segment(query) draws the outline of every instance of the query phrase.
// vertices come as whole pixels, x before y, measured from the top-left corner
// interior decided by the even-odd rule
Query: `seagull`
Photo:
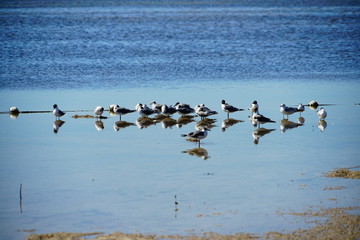
[[[232,118],[228,118],[224,120],[223,120],[221,128],[224,133],[225,131],[228,127],[234,126],[232,125],[236,124],[240,122],[244,122],[241,120],[237,120]]]
[[[217,114],[217,112],[215,111],[213,111],[208,108],[203,104],[200,104],[195,107],[195,111],[198,116],[202,118],[205,118],[212,115]]]
[[[259,107],[257,101],[255,101],[257,100],[253,101],[253,103],[252,103],[250,108],[247,110],[250,110],[252,112],[257,112]]]
[[[319,112],[318,110],[317,113],[318,117],[321,119],[325,119],[327,117],[327,113],[324,108],[320,108]]]
[[[174,106],[176,108],[177,112],[183,115],[190,114],[190,113],[194,113],[195,111],[194,109],[190,107],[190,105],[177,102]]]
[[[13,106],[14,107],[10,107],[9,112],[10,118],[14,119],[17,118],[20,113],[19,109],[17,107]]]
[[[58,107],[57,104],[54,104],[53,106],[54,110],[53,108],[53,114],[55,117],[60,119],[61,116],[65,115],[65,112],[61,111]]]
[[[289,115],[294,114],[292,113],[298,112],[298,109],[296,108],[286,106],[285,104],[281,104],[280,107],[280,111],[284,116],[284,114],[288,116]]]
[[[258,113],[258,111],[256,112],[254,112],[252,116],[252,120],[257,124],[254,126],[259,125],[259,128],[261,124],[270,123],[274,123],[276,122]]]
[[[150,115],[154,114],[155,112],[155,111],[149,108],[145,105],[139,104],[141,105],[137,108],[137,112],[142,116],[147,117]]]
[[[254,139],[254,144],[258,144],[260,139],[260,138],[269,133],[270,133],[276,129],[267,129],[263,128],[259,128],[253,131],[252,135]]]
[[[114,112],[114,108],[116,107],[116,104],[112,104],[109,106],[109,110],[110,114],[112,112]]]
[[[173,114],[177,112],[176,108],[170,105],[171,106],[168,106],[164,104],[164,106],[163,104],[161,110],[162,114],[163,114],[168,116]]]
[[[128,109],[123,107],[121,107],[118,105],[116,105],[113,109],[113,111],[115,114],[120,116],[120,120],[121,120],[121,116],[129,113],[135,112],[135,110]]]
[[[100,131],[104,129],[104,125],[102,121],[95,121],[94,125],[97,131]]]
[[[327,122],[326,121],[321,119],[320,121],[319,119],[318,126],[318,127],[322,133],[326,128],[327,126]]]
[[[161,104],[156,103],[156,101],[154,101],[151,103],[150,104],[152,108],[152,111],[153,109],[156,113],[160,113],[163,105]]]
[[[299,112],[303,112],[305,109],[303,104],[301,103],[300,103],[297,108],[298,113]]]
[[[206,138],[208,134],[208,130],[209,131],[211,130],[207,128],[203,128],[203,129],[193,132],[191,132],[187,134],[181,134],[182,137],[187,137],[192,140],[196,140],[195,141],[200,143],[200,140]]]
[[[101,106],[97,106],[94,111],[94,114],[99,116],[99,118],[103,117],[101,116],[104,110],[105,109]]]
[[[228,103],[225,102],[225,100],[222,100],[221,105],[222,110],[227,113],[228,119],[229,117],[229,113],[232,113],[238,111],[242,111],[245,109],[241,109],[228,104]]]

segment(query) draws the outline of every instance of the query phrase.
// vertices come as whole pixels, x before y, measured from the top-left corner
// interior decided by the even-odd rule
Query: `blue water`
[[[221,3],[205,1],[174,3],[170,1],[140,1],[136,3],[111,1],[68,1],[44,3],[40,1],[1,1],[0,6],[0,153],[0,237],[6,239],[23,239],[33,228],[35,233],[58,232],[113,232],[188,235],[211,231],[223,234],[242,232],[261,234],[270,231],[289,231],[315,225],[293,216],[281,216],[276,213],[333,207],[359,206],[359,184],[355,180],[325,178],[323,173],[337,168],[359,166],[360,104],[359,6],[357,2],[341,1],[309,3],[303,1],[235,2]],[[120,117],[105,113],[101,129],[95,119],[73,119],[74,114],[93,114],[92,110],[99,105],[106,107],[113,103],[132,109],[139,102],[148,104],[154,100],[169,105],[179,101],[194,105],[203,103],[220,113],[213,117],[215,124],[201,145],[208,158],[197,157],[183,152],[196,148],[196,144],[184,140],[180,135],[194,130],[199,118],[185,125],[165,128],[162,122],[141,129],[135,125],[117,131],[114,126]],[[242,121],[222,131],[222,123],[228,118],[219,106],[222,99],[246,110],[254,99],[260,103],[260,112],[277,122],[262,126],[273,131],[259,138],[253,135],[257,129],[248,121],[249,110],[229,115]],[[312,99],[324,104],[328,114],[325,123],[319,121],[315,110],[307,108],[301,116],[297,113],[288,117],[291,122],[305,121],[303,126],[284,130],[279,106],[282,102],[292,106],[309,103]],[[5,113],[13,105],[22,110],[51,110],[54,103],[67,113],[61,118],[65,123],[54,133],[54,116],[50,113],[21,114],[16,118]],[[135,124],[140,115],[133,113],[122,117],[124,121]],[[22,183],[22,200],[20,205],[19,192]],[[180,205],[175,206],[175,194]],[[326,190],[336,187],[341,190]]]
[[[179,81],[184,83],[226,80],[281,79],[321,79],[330,80],[342,78],[358,79],[360,66],[360,33],[359,29],[360,7],[356,2],[339,1],[332,4],[320,1],[318,5],[286,1],[275,1],[270,4],[261,2],[249,3],[217,3],[202,1],[194,3],[174,4],[169,1],[154,3],[143,1],[138,4],[121,4],[111,1],[103,4],[87,1],[79,1],[75,3],[45,4],[36,1],[32,3],[4,3],[0,9],[0,56],[1,66],[0,88],[12,89],[87,88],[115,88],[149,86],[159,81],[159,85],[176,85]]]

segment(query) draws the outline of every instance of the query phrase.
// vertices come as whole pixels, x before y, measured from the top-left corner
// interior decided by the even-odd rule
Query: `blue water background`
[[[126,3],[105,0],[100,4],[94,1],[51,2],[33,1],[2,1],[0,11],[0,101],[0,112],[7,112],[10,106],[17,106],[21,110],[51,110],[54,103],[67,112],[57,135],[53,131],[54,117],[51,113],[21,114],[13,120],[7,113],[0,114],[0,203],[0,236],[5,239],[22,239],[29,233],[24,230],[35,229],[35,233],[58,232],[112,232],[170,234],[189,235],[210,231],[226,234],[245,232],[260,234],[269,231],[286,231],[314,226],[294,216],[281,216],[276,213],[333,207],[359,206],[359,184],[355,180],[325,178],[323,173],[341,167],[360,166],[359,51],[359,7],[356,2],[342,1],[309,3],[305,1],[235,2],[224,3],[201,1],[180,4],[169,1]],[[180,135],[194,130],[196,121],[180,127],[164,128],[161,123],[143,129],[133,126],[115,132],[114,123],[120,119],[105,112],[104,129],[98,132],[94,119],[73,119],[74,114],[90,114],[98,104],[107,108],[111,103],[132,108],[139,102],[148,104],[154,100],[171,105],[178,101],[194,105],[202,103],[217,111],[215,126],[201,145],[211,156],[207,160],[181,152],[196,147],[194,143],[185,141]],[[248,120],[249,111],[232,114],[233,119],[244,120],[222,132],[221,126],[226,117],[219,107],[222,99],[247,110],[253,100],[258,100],[261,113],[277,121],[262,127],[275,130],[260,138],[256,145],[253,135],[255,129]],[[294,107],[299,103],[306,104],[312,100],[333,105],[325,106],[328,113],[325,130],[320,126],[316,111],[308,108],[302,114],[305,124],[282,132],[280,106],[281,102]],[[133,113],[122,118],[134,124],[140,115]],[[19,199],[19,184],[23,185],[21,206]],[[299,113],[288,118],[297,123]],[[180,204],[175,206],[174,194]],[[85,112],[71,110],[90,110]]]

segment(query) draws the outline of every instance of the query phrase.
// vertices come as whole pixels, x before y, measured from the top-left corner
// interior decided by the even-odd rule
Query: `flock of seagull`
[[[171,105],[159,104],[154,101],[150,103],[151,107],[149,107],[145,104],[140,103],[135,106],[135,109],[130,109],[113,104],[109,106],[109,112],[116,115],[120,116],[120,121],[122,116],[130,113],[137,112],[146,120],[151,114],[162,114],[165,118],[177,113],[183,116],[194,113],[203,120],[212,115],[218,114],[218,112],[210,109],[203,104],[198,104],[193,108],[188,104],[178,102],[173,106]],[[248,109],[251,113],[250,119],[254,127],[258,126],[259,128],[263,124],[276,122],[259,113],[259,106],[257,101],[253,101]],[[207,137],[210,128],[205,126],[201,127],[198,127],[197,131],[192,132],[185,134],[180,135],[200,144],[201,140]],[[280,112],[284,115],[288,116],[298,112],[301,114],[305,109],[304,104],[299,104],[298,107],[291,107],[281,104],[280,107]],[[244,111],[244,109],[233,106],[229,104],[224,100],[221,101],[221,108],[227,115],[229,120],[229,114],[240,111]],[[64,111],[60,110],[57,104],[54,104],[52,112],[56,119],[56,120],[60,120],[61,117],[65,115]],[[94,111],[94,114],[100,119],[105,110],[103,106],[97,106]],[[320,108],[316,113],[321,121],[327,117],[327,113],[324,108]],[[15,107],[11,107],[9,112],[14,114],[21,112]],[[314,100],[307,105],[317,108],[318,104]]]

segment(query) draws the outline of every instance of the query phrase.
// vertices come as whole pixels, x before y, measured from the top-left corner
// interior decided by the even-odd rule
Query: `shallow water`
[[[187,234],[191,232],[213,231],[225,234],[243,231],[257,233],[295,229],[308,226],[294,217],[277,216],[277,211],[303,211],[309,208],[351,206],[358,205],[360,195],[357,180],[331,179],[323,177],[324,172],[340,167],[359,166],[359,144],[360,122],[357,90],[359,82],[316,82],[314,88],[308,88],[308,84],[297,82],[295,88],[291,88],[292,82],[287,83],[274,81],[271,85],[282,95],[267,90],[266,83],[260,82],[254,83],[208,84],[199,97],[186,87],[175,89],[129,89],[125,91],[69,91],[2,91],[1,110],[15,104],[22,110],[51,110],[51,105],[56,102],[64,110],[81,110],[92,109],[98,104],[106,106],[116,102],[131,109],[137,102],[149,103],[154,100],[170,104],[180,100],[191,104],[202,103],[217,111],[215,126],[200,146],[208,152],[207,160],[182,152],[196,147],[195,143],[185,141],[179,134],[192,132],[198,119],[181,127],[163,128],[161,123],[141,129],[134,125],[115,132],[113,125],[120,117],[103,114],[109,118],[102,120],[104,127],[100,132],[95,126],[95,119],[73,119],[74,114],[92,114],[92,112],[69,112],[61,119],[65,122],[55,135],[53,131],[54,116],[50,113],[21,114],[14,120],[7,114],[1,114],[1,203],[0,218],[3,237],[18,239],[26,233],[15,231],[35,229],[37,233],[62,231],[79,232],[103,231],[108,232],[118,231],[127,232]],[[227,118],[220,108],[221,98],[242,108],[247,108],[254,99],[258,100],[261,112],[276,121],[262,127],[275,130],[260,138],[256,145],[252,134],[257,128],[252,126],[248,119],[249,111],[230,114],[232,118],[244,121],[222,131],[221,124]],[[296,128],[281,131],[279,105],[283,102],[294,106],[299,102],[306,103],[315,98],[321,103],[334,103],[325,107],[328,113],[326,120],[327,126],[323,131],[318,126],[319,121],[315,111],[308,108],[302,114],[305,124]],[[133,113],[122,117],[123,121],[134,123],[140,115]],[[19,205],[19,187],[22,183],[22,203]],[[297,122],[299,114],[289,116],[290,121]],[[332,187],[341,187],[341,190],[325,190]],[[141,97],[135,96],[140,91]]]
[[[22,239],[32,229],[37,233],[66,231],[73,232],[103,232],[191,234],[210,231],[226,234],[241,232],[263,233],[269,231],[287,231],[312,225],[295,217],[278,215],[277,212],[304,211],[310,208],[359,206],[359,186],[355,180],[324,178],[323,174],[336,168],[359,166],[360,116],[359,112],[360,64],[358,35],[359,11],[350,1],[316,6],[296,2],[289,5],[287,1],[274,1],[274,7],[263,3],[249,4],[211,4],[204,1],[191,4],[132,4],[122,5],[109,0],[102,6],[90,1],[44,6],[35,1],[19,7],[5,1],[1,4],[0,68],[0,151],[0,236],[5,239]],[[104,113],[108,118],[96,123],[96,119],[74,119],[74,115],[90,114],[99,104],[106,108],[113,103],[132,109],[139,102],[148,104],[155,100],[160,103],[174,104],[178,101],[194,105],[203,103],[220,113],[213,117],[216,121],[207,138],[202,141],[201,150],[207,156],[199,157],[186,153],[198,146],[179,136],[194,130],[199,118],[185,125],[164,128],[162,122],[140,129],[136,124],[139,115],[135,112],[121,118],[135,125],[115,130],[114,125],[120,118]],[[249,111],[234,113],[229,117],[242,121],[222,131],[222,123],[227,117],[220,107],[221,99],[246,110],[254,99],[259,102],[261,113],[277,122],[262,126],[272,131],[258,139],[253,136],[256,129],[248,119]],[[307,108],[301,115],[304,125],[286,130],[280,125],[282,118],[279,108],[281,102],[293,107],[300,103],[308,104],[312,99],[327,105],[328,118],[320,124],[315,110]],[[66,122],[54,133],[54,116],[50,113],[21,114],[15,119],[4,113],[13,105],[24,111],[51,110],[54,103],[67,112],[61,119]],[[295,114],[288,119],[296,124],[300,116]],[[18,196],[22,183],[22,199]]]

